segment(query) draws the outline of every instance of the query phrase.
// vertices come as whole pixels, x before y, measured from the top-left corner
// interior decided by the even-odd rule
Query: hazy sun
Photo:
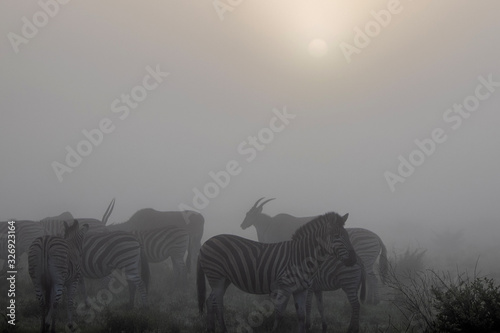
[[[325,41],[321,39],[314,39],[309,43],[308,50],[310,55],[318,58],[322,57],[327,53],[328,47]]]

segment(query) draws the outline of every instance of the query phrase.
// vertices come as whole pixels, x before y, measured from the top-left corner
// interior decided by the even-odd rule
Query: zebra
[[[129,296],[129,305],[132,309],[134,302],[136,289],[139,292],[143,306],[148,306],[147,288],[148,286],[150,273],[147,259],[139,241],[135,236],[128,232],[120,231],[111,231],[106,233],[90,231],[86,234],[83,241],[82,256],[82,273],[85,278],[92,279],[98,279],[105,278],[112,274],[114,269],[122,269],[128,282],[130,295]],[[80,286],[85,298],[86,305],[89,306],[89,299],[87,295],[84,281],[82,278]]]
[[[187,210],[183,211],[158,211],[150,208],[146,208],[138,211],[131,216],[128,221],[117,224],[105,224],[112,230],[122,230],[126,231],[139,230],[145,230],[158,228],[173,225],[185,229],[189,235],[189,244],[188,253],[186,259],[187,272],[189,273],[194,270],[195,261],[193,259],[198,255],[204,230],[204,217],[199,213]]]
[[[57,306],[61,299],[64,287],[67,287],[67,306],[68,326],[71,330],[73,326],[72,314],[73,306],[73,297],[76,291],[81,274],[80,265],[81,260],[82,242],[84,235],[88,229],[88,225],[84,225],[81,229],[77,220],[76,219],[70,227],[65,221],[64,225],[65,231],[64,238],[56,236],[42,236],[35,239],[29,248],[29,254],[28,258],[29,266],[29,274],[35,288],[36,296],[40,305],[42,315],[41,318],[41,332],[55,332],[55,322]]]
[[[45,218],[39,221],[25,220],[15,220],[16,232],[16,266],[18,266],[19,259],[29,248],[32,242],[38,237],[45,235],[49,235],[63,237],[64,233],[64,222],[71,223],[74,219],[71,213],[65,212],[57,216]],[[87,224],[91,230],[107,231],[105,225],[114,207],[115,199],[112,200],[103,216],[102,222],[96,219],[82,218],[77,219],[81,225]],[[7,242],[0,242],[0,258],[2,262],[0,269],[0,276],[4,276],[6,269],[7,251],[3,249]],[[0,222],[0,240],[7,238],[7,220]]]
[[[351,315],[349,327],[347,332],[354,333],[359,332],[360,303],[358,297],[358,290],[361,284],[361,290],[360,297],[361,301],[365,300],[366,287],[365,280],[365,273],[362,260],[358,257],[357,263],[349,267],[336,258],[331,257],[320,266],[318,271],[313,280],[312,285],[307,294],[306,311],[306,326],[309,330],[311,326],[311,306],[313,293],[315,295],[319,312],[322,320],[322,331],[327,332],[327,326],[324,314],[324,310],[322,296],[322,291],[333,291],[341,288],[345,293],[351,306]]]
[[[378,280],[373,268],[378,256],[379,258],[379,272],[383,283],[386,283],[388,269],[387,250],[381,238],[375,233],[369,230],[361,228],[346,228],[354,248],[357,254],[363,262],[366,271],[368,288],[367,304],[378,304],[380,301],[378,287]],[[262,209],[265,204],[273,199],[268,199],[260,203],[264,198],[260,198],[246,214],[245,218],[241,225],[241,229],[245,229],[253,225],[257,231],[258,240],[261,242],[271,243],[289,240],[295,229],[315,218],[314,216],[310,217],[297,217],[287,214],[279,214],[273,217],[262,213]]]
[[[185,282],[187,279],[187,275],[186,266],[184,260],[184,256],[188,249],[189,237],[188,233],[184,229],[173,226],[169,226],[150,230],[136,230],[131,232],[138,240],[142,246],[146,258],[149,263],[157,263],[165,261],[170,257],[174,268],[175,278],[174,287],[180,287],[183,291],[185,288]]]
[[[332,212],[318,217],[297,230],[290,241],[270,244],[257,242],[233,235],[218,235],[207,240],[201,248],[197,264],[197,288],[199,312],[203,313],[206,289],[205,275],[213,291],[206,301],[207,307],[207,327],[212,333],[215,329],[215,314],[223,331],[227,333],[223,313],[223,296],[228,286],[232,283],[245,292],[256,294],[270,294],[275,306],[276,313],[274,323],[274,330],[278,327],[291,294],[293,294],[299,322],[299,332],[305,332],[305,304],[307,291],[311,284],[312,277],[317,270],[319,264],[333,254],[349,267],[356,263],[356,256],[344,227],[348,214],[342,217],[336,213]]]
[[[381,238],[375,233],[369,230],[362,228],[346,228],[352,244],[358,256],[363,263],[365,271],[368,286],[367,303],[375,305],[380,302],[379,290],[378,285],[378,280],[373,268],[378,256],[379,258],[379,272],[383,284],[387,283],[388,267],[387,250]]]

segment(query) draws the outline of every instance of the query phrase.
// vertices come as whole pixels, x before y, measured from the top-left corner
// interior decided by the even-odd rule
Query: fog
[[[72,1],[67,3],[46,1],[9,1],[0,3],[0,107],[2,111],[0,126],[0,219],[39,219],[69,211],[76,217],[101,217],[112,197],[117,199],[110,221],[123,222],[139,209],[176,210],[188,206],[205,216],[205,239],[222,232],[256,239],[255,229],[240,230],[246,212],[260,197],[277,198],[264,206],[264,213],[310,216],[332,211],[351,214],[346,226],[360,226],[376,231],[390,248],[426,247],[436,233],[462,231],[466,248],[482,256],[496,246],[499,227],[498,199],[500,195],[499,158],[500,93],[498,1],[441,1],[316,1],[291,0],[226,2],[217,9],[212,1]],[[326,55],[310,54],[308,44],[317,37],[327,43]],[[51,3],[51,15],[43,14],[42,4]],[[453,106],[465,103],[460,112]],[[68,157],[79,150],[85,154]]]

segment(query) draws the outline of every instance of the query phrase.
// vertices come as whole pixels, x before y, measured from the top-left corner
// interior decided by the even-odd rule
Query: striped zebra
[[[184,257],[188,249],[189,239],[189,235],[184,229],[173,226],[169,226],[150,230],[136,230],[131,232],[139,241],[142,246],[146,258],[149,263],[158,263],[163,262],[170,257],[171,259],[174,271],[175,277],[173,288],[180,287],[183,291],[185,288],[185,283],[187,279],[187,272]]]
[[[317,273],[314,277],[312,284],[307,296],[306,311],[306,327],[309,329],[311,325],[311,306],[313,293],[315,295],[319,312],[322,320],[322,331],[327,332],[327,326],[324,314],[324,310],[322,296],[322,291],[333,291],[341,288],[345,293],[351,306],[351,315],[349,327],[347,332],[351,333],[355,333],[359,332],[360,303],[358,297],[358,291],[361,284],[360,300],[364,302],[366,289],[365,280],[365,274],[362,260],[358,257],[357,263],[352,266],[347,266],[338,259],[331,257],[321,265]]]
[[[125,275],[129,286],[129,301],[130,307],[134,307],[135,292],[138,291],[144,306],[148,306],[147,290],[149,279],[149,268],[148,263],[139,241],[135,236],[128,232],[118,231],[113,231],[105,233],[91,231],[86,234],[83,241],[82,258],[82,273],[85,278],[94,279],[100,279],[108,277],[116,269],[121,269]],[[89,306],[89,300],[87,296],[84,280],[82,278],[81,288],[85,298],[87,306]]]
[[[387,275],[388,264],[386,247],[379,236],[375,233],[369,230],[361,228],[346,228],[356,253],[362,261],[366,271],[368,288],[367,304],[378,304],[380,300],[379,293],[378,280],[373,267],[379,256],[379,272],[383,283],[385,283]],[[289,240],[296,229],[315,218],[314,216],[308,217],[297,217],[287,214],[279,214],[273,217],[262,213],[263,206],[268,202],[275,199],[268,199],[260,203],[265,198],[260,198],[247,213],[245,218],[241,225],[241,229],[245,229],[253,225],[256,229],[259,242],[272,243]]]
[[[385,283],[387,279],[388,269],[387,251],[385,245],[377,234],[369,230],[361,228],[346,228],[356,253],[363,263],[365,271],[368,286],[367,301],[368,304],[378,304],[380,300],[378,284],[378,280],[373,268],[378,256],[379,258],[379,271],[382,282]]]
[[[256,294],[270,294],[275,306],[276,312],[273,330],[277,328],[282,319],[289,297],[293,294],[299,322],[299,332],[305,332],[305,307],[307,290],[311,285],[311,280],[319,265],[331,255],[335,256],[348,266],[356,264],[356,256],[344,227],[348,214],[342,217],[332,212],[321,216],[301,227],[295,232],[290,241],[270,244],[256,242],[240,237],[232,235],[219,235],[207,240],[201,248],[198,260],[197,285],[199,312],[203,313],[206,289],[205,275],[213,291],[206,301],[207,307],[207,327],[212,333],[215,329],[215,314],[224,333],[228,331],[224,323],[223,307],[223,296],[228,286],[232,283],[240,289],[246,292]]]
[[[149,230],[169,226],[176,226],[184,229],[189,235],[189,246],[186,259],[187,273],[194,271],[195,259],[198,255],[204,230],[204,217],[199,213],[187,210],[181,211],[159,211],[149,208],[139,210],[135,213],[125,222],[117,224],[106,224],[110,230],[121,230],[125,231],[142,230]]]
[[[77,219],[73,223],[70,227],[65,223],[65,233],[64,238],[56,236],[44,236],[36,238],[30,246],[28,259],[29,265],[29,274],[34,285],[37,298],[41,308],[41,332],[55,332],[55,323],[57,306],[61,299],[64,287],[67,287],[67,307],[68,325],[70,329],[73,327],[72,312],[73,308],[73,297],[76,291],[81,274],[80,265],[81,260],[82,242],[84,235],[88,229],[87,224],[80,228]]]

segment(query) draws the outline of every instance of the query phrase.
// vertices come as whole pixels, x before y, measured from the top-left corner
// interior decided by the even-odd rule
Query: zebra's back
[[[114,231],[109,233],[91,232],[87,233],[83,241],[82,260],[82,272],[85,277],[95,279],[106,277],[112,273],[113,269],[122,268],[129,266],[136,266],[139,259],[140,261],[140,244],[136,237],[128,232]]]
[[[148,262],[155,263],[162,262],[172,255],[177,254],[183,254],[187,251],[189,240],[189,234],[184,229],[174,226],[168,226],[166,227],[158,228],[151,230],[136,230],[131,233],[138,239],[144,250]]]
[[[346,228],[350,238],[352,244],[355,250],[357,255],[362,259],[365,265],[369,265],[369,262],[374,262],[378,256],[381,250],[382,246],[381,247],[382,242],[379,236],[375,233],[367,229],[361,228]]]

